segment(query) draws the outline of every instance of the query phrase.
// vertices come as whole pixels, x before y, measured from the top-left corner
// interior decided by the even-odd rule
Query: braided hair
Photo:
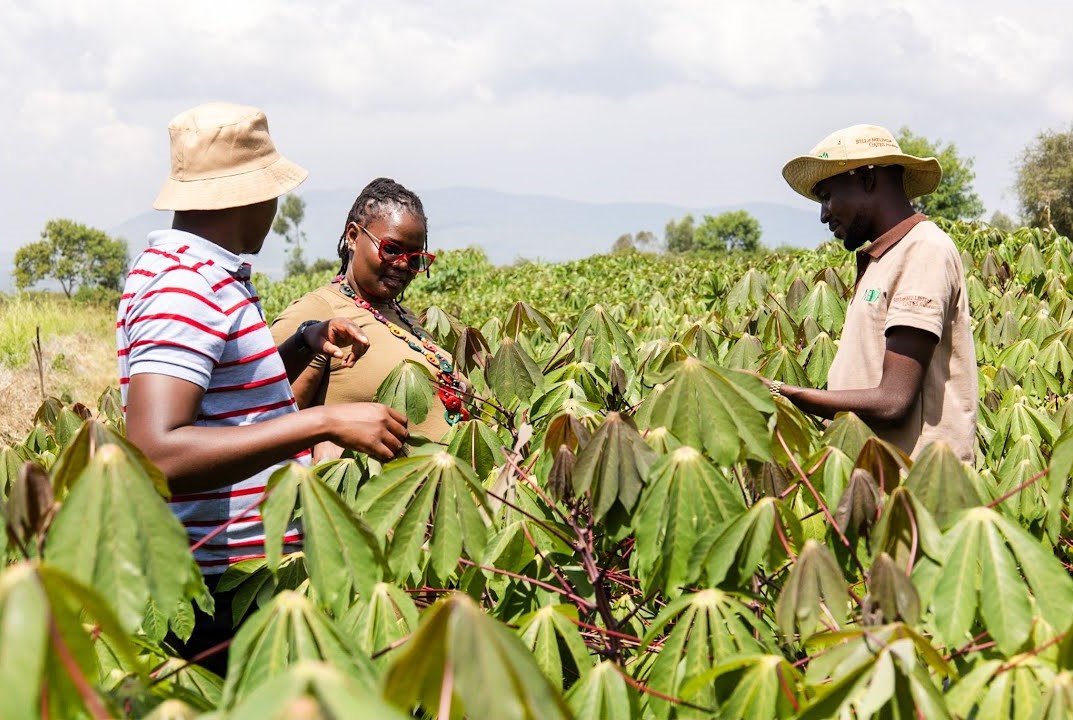
[[[346,223],[338,244],[338,254],[341,260],[340,275],[346,275],[350,258],[350,254],[346,240],[346,228],[353,222],[365,228],[372,219],[382,217],[389,212],[396,209],[404,209],[410,211],[421,220],[426,229],[425,249],[427,249],[427,219],[420,198],[413,192],[391,179],[381,177],[370,182],[357,197],[348,215]]]

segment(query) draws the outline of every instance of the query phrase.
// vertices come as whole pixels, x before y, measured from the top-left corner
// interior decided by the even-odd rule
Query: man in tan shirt
[[[842,411],[855,412],[881,437],[915,457],[929,442],[945,441],[964,462],[974,460],[978,394],[976,358],[971,330],[965,278],[959,254],[949,236],[912,207],[910,199],[935,191],[943,174],[937,160],[905,155],[889,131],[879,126],[858,125],[832,133],[807,155],[794,158],[783,168],[783,176],[795,191],[820,203],[820,218],[848,250],[856,251],[857,276],[838,350],[829,372],[827,391],[770,383],[771,393],[783,396],[807,412],[830,418]]]

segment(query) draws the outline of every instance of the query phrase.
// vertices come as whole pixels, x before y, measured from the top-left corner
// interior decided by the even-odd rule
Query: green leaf
[[[547,338],[552,339],[555,334],[552,328],[552,321],[543,313],[522,301],[516,301],[512,307],[504,324],[503,334],[516,340],[525,331],[536,328]]]
[[[983,543],[983,552],[980,557],[982,569],[982,587],[989,590],[981,593],[980,606],[982,619],[1000,650],[1008,656],[1014,654],[1028,637],[1031,628],[1032,612],[1027,593],[1005,590],[1022,583],[1016,569],[1014,559],[1006,550],[1005,545],[994,524],[988,524],[982,527]]]
[[[812,317],[826,332],[833,332],[840,331],[845,321],[846,309],[846,303],[838,293],[827,282],[820,280],[815,283],[813,287],[802,301],[797,310],[797,319],[802,320],[806,317]]]
[[[839,449],[851,458],[857,458],[868,439],[875,437],[874,432],[862,421],[855,414],[847,412],[838,414],[828,426],[820,440],[820,445],[828,445]]]
[[[593,668],[589,651],[579,633],[576,607],[565,605],[547,605],[519,619],[519,636],[533,654],[537,664],[550,682],[561,691],[566,675],[584,676]],[[571,672],[564,663],[560,653],[560,647],[566,648],[574,668]]]
[[[885,508],[873,530],[871,540],[874,558],[881,552],[887,553],[899,568],[908,568],[923,555],[938,561],[942,555],[942,538],[934,519],[906,487],[898,487],[889,495]]]
[[[1047,479],[1048,484],[1047,501],[1047,510],[1045,525],[1048,536],[1052,544],[1057,544],[1062,521],[1062,513],[1067,507],[1067,497],[1071,475],[1073,471],[1073,428],[1065,431],[1055,444],[1052,454]]]
[[[274,573],[278,567],[282,556],[283,538],[291,522],[298,497],[298,489],[305,476],[296,464],[288,463],[272,473],[266,484],[265,495],[260,504],[260,510],[265,531],[264,543],[267,566]]]
[[[355,516],[339,497],[306,468],[294,466],[301,479],[299,487],[303,514],[304,552],[311,582],[322,602],[333,609],[337,617],[350,605],[351,589],[362,595],[371,592],[374,585],[382,579],[385,563],[377,537],[361,518]]]
[[[1021,528],[989,508],[975,508],[965,512],[947,534],[948,550],[943,561],[943,572],[937,583],[933,600],[936,631],[951,647],[969,642],[968,632],[978,606],[984,624],[1002,652],[1008,655],[1018,650],[1028,638],[1033,614],[1030,593],[1041,616],[1051,627],[1064,630],[1069,624],[1068,608],[1073,601],[1073,581],[1058,560],[1043,550],[1038,541]]]
[[[817,636],[822,642],[838,642],[809,665],[805,681],[815,688],[811,701],[797,717],[803,720],[825,720],[832,717],[886,717],[911,719],[919,717],[945,719],[952,718],[931,675],[927,671],[928,667],[943,675],[950,675],[950,669],[928,642],[901,623],[882,627],[835,634],[828,637]]]
[[[228,720],[291,720],[297,718],[360,718],[364,720],[404,720],[411,716],[386,704],[373,689],[356,682],[336,665],[305,659],[256,688],[229,713]]]
[[[80,429],[56,460],[51,470],[53,485],[53,492],[57,500],[62,501],[71,487],[76,483],[93,456],[107,446],[115,446],[122,452],[131,466],[136,466],[149,481],[158,494],[165,499],[170,499],[171,495],[167,480],[163,473],[145,457],[142,452],[113,429],[99,422],[90,420],[82,424]]]
[[[204,587],[201,575],[189,551],[186,532],[157,491],[150,477],[117,443],[98,447],[71,488],[50,529],[46,551],[46,560],[100,592],[115,609],[124,628],[131,633],[141,625],[149,600],[173,622],[179,604],[200,594]]]
[[[310,579],[320,601],[339,618],[350,605],[353,591],[363,595],[382,579],[386,565],[377,534],[343,502],[341,498],[308,468],[292,463],[274,473],[268,483],[269,498],[261,504],[266,530],[266,558],[269,568],[275,571],[278,565],[283,535],[297,496],[301,503],[305,562]]]
[[[514,633],[488,616],[467,595],[453,594],[439,601],[426,612],[416,633],[400,650],[388,671],[383,690],[384,697],[399,708],[407,711],[416,706],[438,717],[445,698],[450,701],[451,717],[494,718],[506,720],[550,720],[573,717],[566,702],[544,676],[530,652]]]
[[[5,570],[0,576],[0,679],[0,687],[3,691],[0,707],[4,711],[3,716],[12,720],[33,720],[41,716],[39,708],[42,680],[48,642],[48,616],[47,597],[31,565],[25,563]]]
[[[964,465],[945,442],[933,442],[925,447],[914,463],[904,484],[932,515],[942,527],[959,511],[984,504],[984,500],[979,493]]]
[[[489,531],[480,509],[491,515],[484,491],[470,466],[449,453],[442,452],[400,459],[389,464],[363,488],[358,498],[358,508],[379,538],[393,530],[387,549],[389,564],[396,575],[406,577],[417,567],[428,525],[432,526],[430,545],[433,568],[439,578],[447,578],[454,569],[464,549],[468,558],[477,561],[483,553]]]
[[[889,555],[882,551],[876,558],[868,572],[868,594],[864,599],[862,612],[868,624],[884,624],[899,621],[914,625],[920,620],[920,599],[916,588],[902,569],[897,567]]]
[[[579,455],[572,477],[574,495],[582,496],[591,490],[594,519],[602,518],[617,501],[628,512],[632,510],[641,492],[649,468],[656,456],[627,416],[612,411]]]
[[[766,297],[769,278],[762,271],[750,267],[742,276],[729,292],[727,296],[727,302],[730,309],[745,307],[754,307],[763,303]]]
[[[619,668],[612,661],[603,661],[571,688],[566,699],[577,720],[632,720],[641,717],[637,694],[625,681]]]
[[[719,531],[746,509],[740,490],[735,482],[722,475],[694,448],[683,446],[661,460],[652,470],[634,516],[638,572],[646,592],[658,587],[671,597],[678,595],[684,586],[693,580],[701,569],[690,562],[697,543],[704,534]]]
[[[223,708],[232,708],[268,680],[284,672],[287,667],[303,660],[323,660],[331,663],[335,670],[344,673],[360,686],[371,692],[376,686],[375,676],[369,659],[355,648],[344,634],[307,599],[291,591],[284,591],[275,597],[271,604],[259,610],[242,625],[232,643],[222,701]]]
[[[814,540],[807,540],[803,549],[792,565],[789,576],[776,603],[775,616],[779,627],[784,636],[791,637],[796,634],[804,638],[824,627],[835,630],[839,629],[845,622],[849,597],[846,591],[846,582],[831,551]]]
[[[585,309],[578,318],[574,332],[574,343],[580,355],[587,339],[592,338],[592,359],[599,368],[608,368],[613,357],[617,357],[622,366],[632,371],[634,359],[634,342],[618,322],[608,313],[606,308],[599,303]]]
[[[109,607],[98,594],[62,571],[44,564],[25,562],[6,568],[0,576],[0,690],[0,707],[4,718],[71,717],[93,716],[94,709],[116,714],[99,691],[101,674],[94,643],[106,640],[136,682],[147,682],[147,674],[126,634]]]
[[[709,584],[718,585],[727,582],[738,585],[748,584],[755,572],[774,572],[788,557],[779,532],[784,534],[791,550],[802,536],[801,526],[796,517],[782,502],[771,497],[762,497],[748,511],[735,519],[719,534],[707,534],[706,541],[697,543],[698,559],[705,567]]]
[[[980,571],[978,559],[981,552],[980,525],[970,516],[965,516],[943,537],[946,548],[942,562],[943,570],[935,589],[933,604],[937,635],[951,648],[959,647],[970,640],[969,631],[977,611],[980,586]]]
[[[800,674],[782,655],[746,654],[726,660],[687,683],[681,690],[685,699],[691,699],[702,687],[715,683],[721,718],[789,718],[799,709],[802,698],[796,689],[800,682]]]
[[[498,400],[507,405],[516,400],[522,404],[527,404],[534,390],[543,387],[544,380],[542,372],[533,360],[517,342],[508,337],[502,341],[498,350],[488,363],[487,376]]]
[[[761,382],[754,377],[738,372],[723,372],[707,366],[695,359],[690,358],[669,369],[670,379],[662,393],[651,395],[646,403],[651,403],[647,416],[647,427],[665,427],[681,442],[704,452],[718,465],[729,465],[746,458],[765,460],[771,458],[771,441],[767,418],[775,412],[774,401]]]
[[[646,685],[663,694],[678,697],[686,684],[708,672],[722,659],[741,654],[762,653],[774,643],[770,630],[758,620],[753,612],[734,595],[714,588],[684,595],[670,602],[653,622],[644,639],[644,646],[648,647],[673,622],[673,630],[663,639],[660,651],[649,671]],[[674,705],[653,695],[647,695],[649,707],[658,718],[670,718]],[[703,707],[714,707],[716,700],[713,687],[699,688],[692,695],[692,702]]]
[[[366,655],[385,652],[418,628],[418,611],[408,593],[396,586],[386,583],[378,583],[368,595],[361,597],[339,624]],[[390,660],[390,655],[382,655],[373,661],[378,665],[386,665]]]
[[[377,389],[375,401],[389,406],[405,415],[410,423],[416,424],[424,421],[435,399],[434,382],[431,374],[424,364],[411,360],[405,360],[394,367]]]
[[[455,424],[444,441],[448,443],[448,451],[471,466],[479,479],[487,477],[494,467],[503,464],[504,460],[503,450],[504,444],[501,438],[485,423],[475,420],[471,420]]]

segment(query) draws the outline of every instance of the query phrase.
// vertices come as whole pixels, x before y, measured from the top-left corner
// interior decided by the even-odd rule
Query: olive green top
[[[353,320],[369,338],[369,348],[351,368],[346,368],[337,359],[331,359],[329,372],[318,393],[317,403],[374,402],[377,389],[395,367],[406,359],[423,363],[432,374],[437,372],[422,355],[415,351],[403,340],[395,336],[367,310],[356,306],[353,300],[342,294],[337,285],[333,284],[310,292],[292,303],[273,321],[271,329],[277,345],[292,335],[305,320],[326,320],[336,317],[344,317]],[[410,423],[408,431],[439,441],[450,427],[445,418],[446,409],[437,394],[426,417],[421,423]],[[376,307],[379,312],[402,329],[416,344],[421,345],[391,304]],[[310,363],[311,367],[323,368],[330,358],[317,354]],[[427,336],[415,317],[404,309],[410,322]],[[451,353],[439,350],[445,357],[450,358]]]

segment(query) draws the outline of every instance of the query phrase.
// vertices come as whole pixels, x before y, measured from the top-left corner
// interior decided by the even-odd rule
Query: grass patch
[[[0,407],[0,443],[19,441],[32,429],[33,416],[45,396],[64,397],[95,407],[97,399],[106,388],[117,384],[118,372],[115,349],[115,308],[111,305],[76,302],[63,297],[44,293],[26,293],[12,296],[0,295],[0,396],[6,400]],[[40,330],[43,360],[43,389],[32,349],[38,326]]]
[[[39,327],[43,345],[55,337],[84,334],[114,343],[116,308],[105,305],[76,303],[62,296],[46,293],[23,293],[15,295],[0,295],[0,365],[13,370],[25,368],[33,363],[33,344]]]

